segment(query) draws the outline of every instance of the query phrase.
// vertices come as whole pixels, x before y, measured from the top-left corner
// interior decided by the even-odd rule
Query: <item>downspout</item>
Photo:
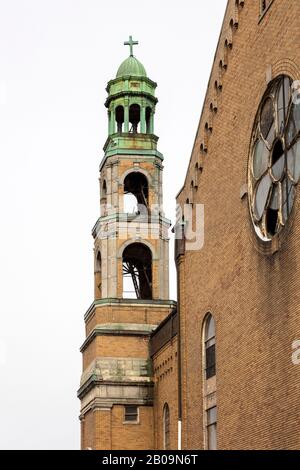
[[[182,390],[181,367],[181,338],[180,305],[180,267],[181,261],[179,256],[176,260],[177,280],[177,306],[178,328],[178,353],[177,357],[178,363],[178,450],[182,450]]]
[[[177,276],[177,307],[178,329],[177,338],[178,336],[177,370],[178,368],[178,450],[182,450],[182,370],[181,363],[182,365],[181,354],[181,333],[180,304],[181,300],[180,293],[180,273],[181,265],[183,262],[183,257],[185,249],[184,228],[184,222],[181,222],[179,226],[178,225],[174,227],[175,237],[175,260]]]

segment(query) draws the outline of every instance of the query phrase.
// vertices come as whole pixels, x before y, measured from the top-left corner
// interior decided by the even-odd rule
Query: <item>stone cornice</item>
[[[110,411],[114,405],[126,405],[131,404],[139,406],[153,406],[153,397],[145,398],[138,398],[140,399],[135,398],[131,399],[129,398],[107,399],[103,399],[96,397],[87,404],[87,405],[82,408],[80,414],[79,419],[82,420],[88,411],[95,411],[99,410],[104,411]]]
[[[123,387],[142,387],[150,389],[153,389],[154,383],[148,379],[132,382],[125,380],[121,382],[105,381],[99,380],[99,378],[95,376],[91,376],[79,389],[77,393],[78,398],[81,400],[89,391],[95,387],[104,386],[108,386],[117,387],[121,385]],[[122,397],[117,400],[116,396],[117,403],[122,402]],[[123,402],[126,403],[128,402],[127,398],[123,398]],[[141,401],[145,401],[142,398]],[[102,400],[105,402],[105,399]]]
[[[105,102],[105,107],[107,107],[108,108],[110,103],[114,100],[121,97],[133,96],[137,96],[144,97],[156,104],[158,103],[158,99],[150,93],[145,91],[124,90],[117,93],[113,95],[108,96],[108,97]]]
[[[106,90],[109,94],[109,92],[111,85],[128,80],[139,81],[145,82],[147,83],[155,89],[157,87],[157,83],[152,80],[148,77],[142,76],[138,77],[140,76],[125,75],[127,76],[118,77],[109,81],[106,88]]]
[[[107,150],[105,155],[102,160],[99,167],[99,169],[100,173],[103,167],[106,162],[107,158],[115,156],[135,158],[134,157],[140,158],[143,157],[152,157],[157,158],[162,162],[164,159],[163,155],[158,150],[152,149],[145,150],[141,149],[121,149],[118,147],[114,148],[116,149]]]
[[[113,306],[117,305],[126,307],[130,306],[134,307],[141,306],[148,307],[152,309],[155,308],[172,308],[172,309],[176,308],[177,304],[174,300],[151,300],[129,299],[124,299],[108,298],[104,299],[95,300],[91,305],[87,311],[84,316],[84,320],[87,322],[98,306]]]
[[[161,215],[158,216],[150,214],[144,217],[140,215],[124,213],[114,213],[106,216],[99,217],[97,221],[94,225],[91,232],[94,239],[98,238],[97,237],[97,233],[99,230],[99,224],[112,222],[113,223],[122,223],[126,222],[133,225],[135,223],[140,225],[143,224],[149,224],[150,227],[161,226],[161,225],[167,229],[171,226],[171,221],[165,217]],[[159,236],[160,239],[170,239],[164,237],[162,232]],[[107,238],[112,238],[111,232],[107,232]],[[118,228],[116,226],[116,231]],[[103,235],[101,238],[103,239]]]

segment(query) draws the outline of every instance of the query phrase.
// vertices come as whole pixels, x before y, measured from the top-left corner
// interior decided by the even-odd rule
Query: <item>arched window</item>
[[[118,106],[116,109],[115,113],[117,126],[117,131],[118,133],[122,133],[123,132],[124,114],[124,110],[123,106]]]
[[[124,213],[131,213],[138,212],[142,214],[147,213],[148,209],[149,200],[149,195],[148,180],[142,173],[138,172],[132,172],[127,175],[124,181]]]
[[[107,202],[107,188],[106,181],[104,180],[102,185],[101,192],[101,204],[106,204]]]
[[[216,394],[216,382],[208,382],[208,380],[216,376],[216,331],[214,317],[209,313],[204,320],[203,329],[204,351],[204,407],[205,437],[205,448],[209,450],[217,450],[217,417]],[[210,397],[210,401],[207,400],[208,394]],[[213,395],[214,397],[213,403],[211,402]]]
[[[145,245],[141,243],[133,243],[126,247],[123,253],[123,298],[148,299],[152,299],[152,254],[150,249]]]
[[[170,448],[170,413],[168,404],[167,403],[164,405],[163,412],[163,444],[164,450],[169,450]]]
[[[102,282],[101,263],[101,254],[99,250],[98,252],[95,259],[95,272],[94,276],[95,282],[95,299],[101,299],[102,295]]]
[[[104,180],[101,187],[101,198],[100,202],[101,208],[101,214],[106,215],[107,209],[107,188],[106,181]]]
[[[132,125],[131,129],[130,130],[131,133],[137,133],[139,132],[140,118],[140,106],[136,104],[132,104],[129,109],[129,121]]]
[[[210,313],[205,320],[204,329],[204,333],[205,355],[205,375],[206,379],[216,376],[216,351],[215,346],[216,348],[215,329],[215,322],[213,317]]]

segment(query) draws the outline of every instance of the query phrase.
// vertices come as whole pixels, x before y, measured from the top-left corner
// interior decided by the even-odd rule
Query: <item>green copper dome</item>
[[[129,56],[125,61],[123,61],[119,68],[117,72],[116,78],[119,78],[123,76],[130,76],[147,77],[147,74],[145,69],[143,65],[133,56]]]

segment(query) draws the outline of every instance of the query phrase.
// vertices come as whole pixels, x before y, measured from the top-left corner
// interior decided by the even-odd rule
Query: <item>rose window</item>
[[[260,238],[266,241],[271,240],[286,225],[294,204],[296,193],[296,187],[300,177],[300,103],[299,96],[293,92],[292,80],[285,75],[272,82],[262,101],[257,114],[253,134],[249,168],[249,187],[251,216],[256,232]]]

